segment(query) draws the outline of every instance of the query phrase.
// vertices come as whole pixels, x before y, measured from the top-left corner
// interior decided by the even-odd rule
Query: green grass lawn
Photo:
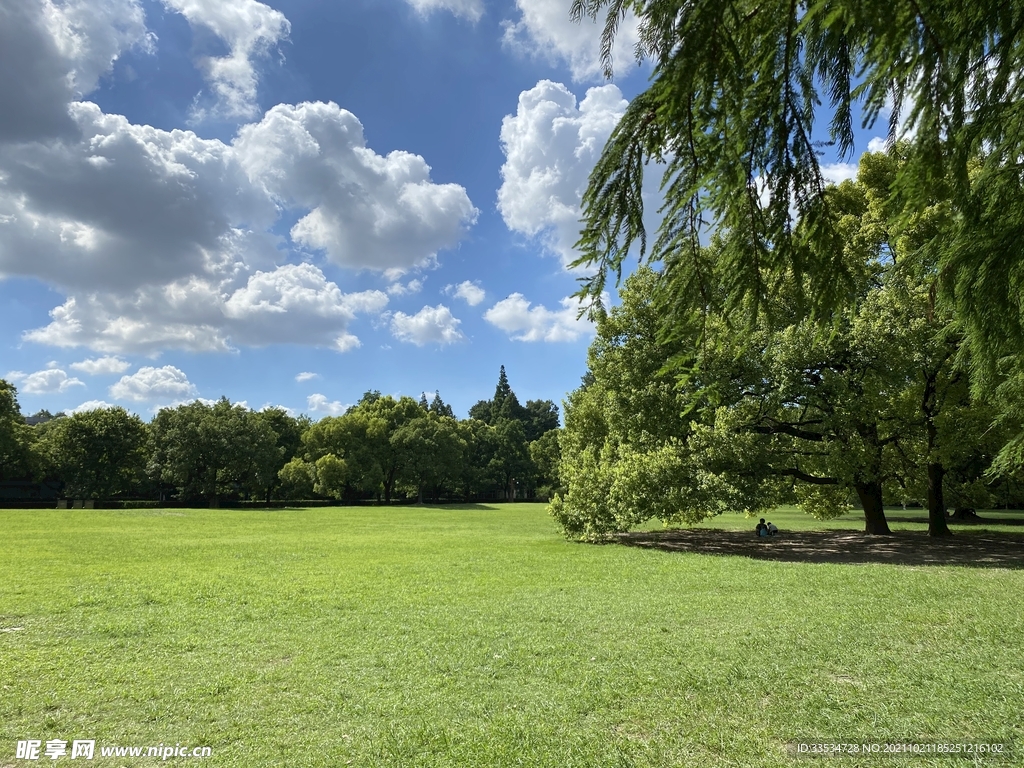
[[[750,766],[814,765],[814,759],[789,757],[786,742],[820,740],[839,742],[1018,740],[1024,732],[1024,572],[1016,569],[789,563],[564,542],[541,504],[463,508],[329,508],[298,510],[0,511],[0,686],[0,767],[43,764],[15,759],[15,744],[22,739],[91,739],[106,745],[211,745],[214,755],[204,760],[169,759],[166,763],[223,766]],[[972,765],[971,760],[873,757],[835,760],[838,765]],[[821,525],[788,510],[774,520],[782,527],[858,525],[855,519]],[[96,765],[155,765],[159,760],[98,757]],[[752,527],[751,520],[720,518],[711,525]]]

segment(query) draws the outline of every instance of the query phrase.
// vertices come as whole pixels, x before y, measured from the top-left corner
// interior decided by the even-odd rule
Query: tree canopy
[[[643,267],[624,282],[621,305],[600,314],[585,384],[568,398],[560,474],[568,491],[551,508],[569,535],[590,536],[630,527],[650,517],[692,523],[726,510],[758,513],[782,503],[798,503],[816,517],[827,518],[845,513],[856,498],[864,510],[867,533],[888,533],[883,500],[927,503],[932,536],[948,535],[945,497],[960,504],[994,483],[986,473],[1009,431],[991,426],[994,414],[1007,404],[971,395],[962,369],[963,339],[950,319],[951,307],[934,289],[937,252],[921,245],[950,212],[939,200],[914,219],[905,219],[888,206],[889,190],[905,159],[893,153],[864,156],[857,181],[828,187],[823,200],[837,215],[841,247],[833,256],[858,287],[848,310],[837,315],[827,335],[799,309],[808,278],[791,271],[753,323],[734,325],[723,311],[691,316],[672,336],[661,332],[660,274]],[[726,243],[734,234],[721,229],[699,254],[710,286],[717,293],[726,291],[730,277]]]
[[[664,266],[661,280],[670,296],[662,311],[665,333],[686,326],[686,316],[716,308],[751,322],[769,308],[767,300],[794,271],[803,278],[794,297],[799,309],[828,322],[857,299],[857,278],[841,258],[841,213],[829,205],[820,160],[822,145],[816,123],[827,122],[826,139],[845,158],[854,151],[854,120],[858,107],[868,127],[888,112],[888,139],[907,139],[906,161],[890,187],[890,199],[901,217],[918,216],[938,195],[947,197],[951,214],[930,237],[942,245],[931,281],[948,301],[972,355],[976,384],[992,385],[1010,364],[1020,385],[1020,354],[1024,346],[1024,305],[1018,299],[1024,279],[1024,179],[1019,169],[1024,150],[1024,4],[1020,0],[930,1],[799,0],[787,4],[752,0],[573,0],[572,15],[605,18],[602,48],[607,69],[619,22],[631,11],[640,21],[637,57],[654,63],[650,86],[631,102],[592,172],[584,198],[579,265],[596,270],[579,293],[598,302],[609,274],[619,275],[632,246]],[[646,164],[664,163],[662,221],[653,240],[644,229],[642,185]],[[715,228],[733,233],[718,254],[726,282],[712,285],[700,242]]]

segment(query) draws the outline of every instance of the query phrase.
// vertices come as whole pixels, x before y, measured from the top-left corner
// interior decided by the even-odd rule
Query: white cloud
[[[5,378],[18,385],[22,393],[33,394],[63,393],[73,386],[84,386],[83,382],[76,378],[69,378],[66,372],[56,367],[52,362],[47,369],[28,374],[18,371],[12,371],[7,373]]]
[[[52,36],[58,50],[70,65],[69,77],[75,91],[82,95],[90,94],[97,86],[101,77],[110,71],[114,61],[127,49],[137,48],[151,53],[157,38],[146,27],[144,9],[138,0],[42,0],[43,19],[46,27]]]
[[[604,23],[604,14],[595,22],[587,17],[575,24],[570,17],[570,3],[547,0],[515,0],[520,16],[518,20],[503,22],[505,30],[503,42],[509,48],[523,54],[545,59],[553,64],[563,63],[570,67],[574,81],[591,80],[602,77],[602,66],[600,60],[600,40]],[[615,74],[622,74],[637,66],[633,50],[639,38],[637,19],[631,12],[621,21],[613,50],[612,61]]]
[[[50,312],[51,322],[46,326],[28,331],[22,335],[27,341],[61,347],[85,347],[105,353],[128,353],[155,354],[164,349],[175,348],[193,351],[227,351],[231,349],[224,331],[219,325],[225,321],[217,306],[221,303],[219,294],[209,285],[198,281],[182,284],[173,284],[164,288],[142,289],[125,296],[109,293],[92,293],[70,298]]]
[[[298,410],[290,407],[278,404],[279,405],[273,405],[269,402],[264,404],[258,409],[261,413],[270,410],[277,410],[285,412],[289,416],[293,418],[297,417],[300,415]]]
[[[874,137],[868,142],[867,151],[872,153],[879,152],[885,152],[887,149],[888,143],[886,139],[882,137]]]
[[[536,238],[566,264],[577,258],[573,246],[579,238],[582,197],[590,174],[608,137],[623,115],[628,103],[614,84],[591,88],[578,106],[575,97],[563,84],[542,80],[534,87],[520,94],[517,113],[503,118],[501,141],[506,160],[501,169],[502,183],[498,191],[498,208],[509,230]],[[644,183],[645,223],[653,231],[660,202],[658,166],[648,165]]]
[[[344,405],[339,401],[329,401],[325,395],[317,393],[307,397],[307,406],[310,411],[326,415],[335,416],[341,415],[346,411],[348,406]]]
[[[847,180],[856,180],[858,169],[858,163],[850,163],[840,162],[838,163],[826,164],[821,166],[821,173],[826,182],[834,184],[839,184]]]
[[[448,307],[439,304],[435,307],[425,306],[413,316],[398,311],[391,317],[391,331],[398,340],[422,346],[431,342],[442,346],[463,340],[464,336],[458,329],[461,321],[453,317]]]
[[[398,296],[418,293],[422,288],[422,280],[418,279],[414,279],[405,284],[398,282],[391,284],[387,289],[388,295],[398,295]]]
[[[475,306],[481,303],[487,294],[477,283],[467,280],[455,285],[447,285],[443,292],[448,295],[463,299],[471,306]]]
[[[62,54],[54,35],[53,14],[44,14],[45,8],[41,2],[33,3],[20,0],[0,0],[0,48],[4,60],[16,69],[0,78],[0,141],[36,140],[58,136],[71,137],[75,128],[67,113],[66,106],[74,94],[71,73],[74,65]]]
[[[577,319],[579,308],[578,300],[570,296],[561,300],[561,310],[549,310],[542,305],[531,306],[530,302],[520,293],[514,293],[505,299],[498,302],[484,313],[484,319],[509,334],[512,339],[519,341],[571,342],[593,333],[593,325],[585,316]]]
[[[129,123],[124,117],[104,114],[94,103],[74,102],[68,109],[82,135],[79,142],[45,142],[0,146],[0,273],[36,276],[60,287],[121,292],[145,285],[164,284],[193,275],[216,280],[230,278],[247,263],[270,264],[278,256],[273,238],[263,232],[278,216],[271,199],[250,184],[231,147],[219,141],[202,139],[190,131],[166,131]]]
[[[321,378],[320,374],[312,372],[301,372],[295,376],[296,382],[302,383],[308,381]]]
[[[114,405],[101,400],[91,400],[86,402],[85,402],[74,408],[66,411],[69,414],[73,414],[103,409],[109,409],[118,407]]]
[[[51,310],[51,323],[23,334],[27,341],[65,347],[85,347],[107,355],[131,353],[156,354],[169,347],[194,351],[228,351],[235,345],[301,343],[349,350],[361,342],[347,327],[358,314],[381,312],[388,300],[382,291],[345,294],[314,265],[285,263],[309,256],[286,246],[322,248],[337,265],[381,271],[393,282],[418,265],[433,264],[440,249],[455,245],[478,214],[461,185],[432,183],[424,158],[398,150],[382,157],[366,146],[358,119],[333,104],[278,105],[258,123],[244,127],[231,145],[184,130],[165,131],[104,113],[95,103],[76,101],[70,78],[83,88],[110,69],[110,63],[128,47],[152,45],[139,0],[0,0],[0,47],[5,61],[18,61],[17,76],[0,78],[0,251],[0,274],[37,278],[65,293],[66,301]],[[254,54],[288,24],[277,12],[253,0],[202,3],[197,0],[165,0],[167,4],[230,42],[230,60],[244,51]],[[272,230],[281,215],[298,218],[292,243]],[[408,294],[422,282],[414,280],[401,287]]]
[[[483,0],[405,0],[409,5],[421,14],[425,15],[436,10],[448,10],[455,16],[462,17],[474,22],[478,21],[483,13]]]
[[[100,358],[88,359],[78,362],[71,363],[69,368],[91,375],[111,375],[123,373],[130,367],[130,363],[116,356],[105,356]]]
[[[142,367],[135,374],[123,376],[120,380],[109,388],[109,393],[112,398],[119,400],[129,400],[139,402],[165,397],[180,398],[193,398],[197,391],[184,372],[170,364],[160,368],[150,367]]]
[[[344,329],[357,313],[380,312],[386,305],[389,299],[382,291],[368,291],[344,295],[336,284],[328,281],[319,269],[309,264],[285,265],[269,273],[258,272],[250,278],[246,286],[235,292],[225,303],[225,315],[237,323],[231,326],[234,340],[256,346],[277,342],[284,343],[303,337],[314,343],[330,343],[342,352],[358,344],[358,340]]]
[[[202,56],[197,64],[211,86],[217,102],[213,111],[217,116],[250,118],[256,115],[258,76],[253,60],[269,54],[290,33],[290,23],[282,13],[256,0],[163,0],[164,5],[182,14],[193,27],[199,26],[210,30],[227,45],[229,52],[226,56]],[[201,118],[205,115],[200,107],[196,115]]]
[[[466,227],[474,223],[478,214],[464,188],[456,184],[434,184],[430,179],[430,168],[421,156],[397,150],[382,157],[366,146],[361,123],[353,114],[332,103],[304,103],[296,106],[280,104],[269,110],[260,122],[242,127],[235,144],[250,178],[286,207],[310,210],[292,227],[291,238],[300,245],[324,251],[334,264],[357,269],[392,270],[391,276],[434,261],[438,250],[455,245]]]

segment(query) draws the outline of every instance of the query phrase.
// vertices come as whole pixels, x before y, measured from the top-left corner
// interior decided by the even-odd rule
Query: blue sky
[[[148,418],[161,405],[224,395],[255,408],[270,404],[318,417],[339,412],[369,389],[415,396],[438,389],[460,416],[492,392],[502,363],[519,398],[560,400],[579,383],[592,333],[570,302],[577,276],[569,272],[580,193],[599,150],[630,98],[646,85],[647,69],[630,60],[635,27],[627,21],[616,54],[616,79],[605,81],[597,61],[598,27],[569,21],[569,0],[346,0],[342,2],[217,0],[0,0],[0,276],[0,373],[18,385],[23,412],[70,410],[104,403],[122,405]],[[850,176],[852,165],[835,165],[836,178]]]

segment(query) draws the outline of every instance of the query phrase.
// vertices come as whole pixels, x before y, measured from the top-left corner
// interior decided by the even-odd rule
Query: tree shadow
[[[996,518],[984,517],[976,515],[962,518],[948,517],[947,521],[952,525],[963,526],[977,526],[981,527],[997,525],[1001,526],[1024,527],[1024,517],[1004,517]],[[893,516],[887,512],[886,517],[889,523],[914,523],[927,525],[928,521],[926,517],[907,517]]]
[[[861,532],[840,530],[785,532],[770,538],[756,538],[752,532],[711,529],[675,529],[655,532],[632,532],[616,535],[616,541],[622,545],[676,552],[745,557],[752,559],[785,562],[850,564],[875,563],[920,566],[960,566],[982,568],[1024,569],[1024,536],[1013,533],[978,532],[960,533],[948,538],[929,538],[926,532],[900,531],[888,536],[869,536]]]

